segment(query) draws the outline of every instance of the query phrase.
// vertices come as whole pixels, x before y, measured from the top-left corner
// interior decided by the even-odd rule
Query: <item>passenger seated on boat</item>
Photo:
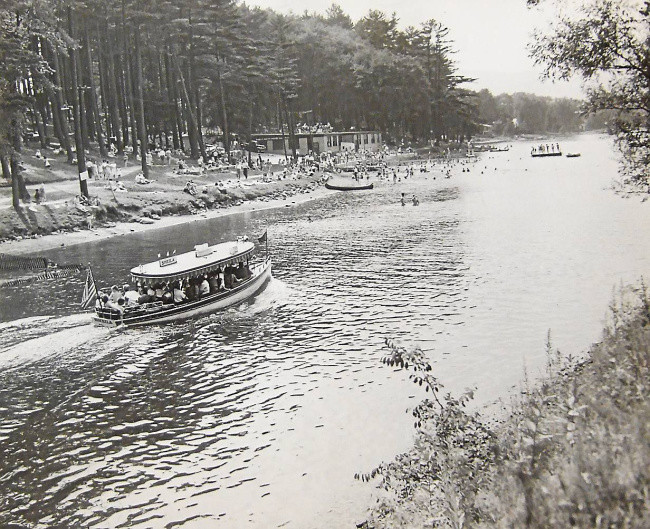
[[[151,286],[148,286],[145,293],[144,289],[140,289],[141,294],[139,298],[138,299],[138,303],[141,304],[150,303],[155,301],[155,292]]]
[[[163,295],[163,300],[162,300],[164,304],[172,304],[174,301],[173,296],[173,292],[171,291],[167,288],[165,288]]]
[[[96,309],[101,309],[103,308],[105,303],[104,298],[108,298],[108,296],[104,292],[100,290],[97,295],[95,306]]]
[[[117,302],[112,302],[109,296],[105,296],[103,301],[104,303],[104,308],[116,312],[123,313],[124,298],[120,298]],[[121,305],[120,303],[121,300]]]
[[[230,272],[230,267],[226,267],[224,271],[224,285],[225,289],[232,289],[234,285],[235,281],[234,275]]]
[[[210,294],[210,286],[208,281],[207,276],[203,276],[199,286],[199,293],[200,297],[202,297]]]
[[[181,284],[180,282],[176,282],[174,287],[173,294],[173,300],[175,304],[179,304],[188,301],[188,299],[185,293],[182,289]]]
[[[162,301],[164,293],[163,286],[165,286],[161,283],[157,283],[159,284],[154,285],[156,302],[157,301]]]
[[[132,306],[137,304],[140,297],[140,294],[136,290],[132,288],[126,283],[124,286],[124,297],[127,306]]]
[[[210,289],[210,293],[214,294],[215,293],[219,291],[221,282],[220,284],[219,274],[217,272],[213,272],[208,275],[208,280]]]
[[[122,294],[116,284],[111,287],[111,292],[109,296],[110,301],[113,303],[117,303],[117,302],[122,296]]]
[[[245,267],[243,262],[240,262],[238,267],[235,272],[235,278],[241,281],[248,279],[249,276],[250,278],[250,270],[249,270]]]
[[[198,286],[196,283],[196,278],[190,278],[185,289],[185,293],[189,301],[192,301],[198,299],[199,293]]]

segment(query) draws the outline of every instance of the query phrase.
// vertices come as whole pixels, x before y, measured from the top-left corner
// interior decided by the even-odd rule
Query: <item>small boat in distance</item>
[[[531,157],[541,157],[562,156],[562,151],[560,147],[559,143],[552,144],[541,144],[537,147],[533,147],[531,150]]]
[[[567,153],[566,156],[568,158],[573,158],[580,157],[581,155],[581,153]]]
[[[271,276],[271,260],[268,256],[267,232],[258,240],[267,244],[267,249],[263,261],[252,264],[250,259],[255,249],[255,244],[244,238],[211,246],[207,244],[197,245],[194,250],[182,254],[163,257],[158,260],[131,268],[131,278],[140,287],[140,292],[133,294],[137,301],[126,295],[116,301],[99,294],[89,268],[81,306],[87,308],[94,297],[98,297],[93,318],[95,324],[103,326],[136,326],[169,322],[219,310],[235,305],[253,296],[263,288]],[[147,290],[156,292],[155,297],[147,294]],[[185,293],[195,288],[193,296]],[[205,281],[205,289],[198,286]]]

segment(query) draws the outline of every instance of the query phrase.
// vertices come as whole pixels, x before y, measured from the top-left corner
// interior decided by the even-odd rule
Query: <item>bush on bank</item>
[[[459,398],[441,394],[441,387],[421,351],[408,351],[392,342],[386,342],[391,352],[383,361],[411,371],[411,379],[432,393],[432,397],[419,404],[413,411],[417,433],[414,449],[358,478],[366,480],[379,475],[379,486],[386,491],[361,527],[372,528],[403,527],[551,528],[566,527],[595,528],[624,527],[632,529],[650,527],[650,304],[645,284],[639,286],[622,288],[611,305],[602,342],[594,346],[585,359],[578,361],[564,357],[547,342],[548,365],[545,377],[534,387],[525,386],[523,396],[505,421],[490,424],[476,412],[468,412],[466,405],[473,395],[469,392]]]

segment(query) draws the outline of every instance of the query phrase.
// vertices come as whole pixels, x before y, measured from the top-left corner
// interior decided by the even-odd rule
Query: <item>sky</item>
[[[526,47],[534,28],[542,26],[550,20],[552,2],[545,3],[543,8],[528,9],[524,0],[337,0],[338,4],[355,22],[367,14],[370,9],[377,9],[389,15],[395,12],[402,28],[410,25],[417,26],[431,17],[450,29],[449,35],[457,51],[455,58],[460,74],[478,79],[469,88],[476,90],[487,88],[495,95],[503,93],[526,92],[544,96],[582,98],[581,84],[578,79],[567,82],[540,81],[541,67],[535,67]],[[292,12],[300,14],[306,10],[310,12],[325,13],[333,0],[245,0],[248,5],[269,8],[282,13]]]

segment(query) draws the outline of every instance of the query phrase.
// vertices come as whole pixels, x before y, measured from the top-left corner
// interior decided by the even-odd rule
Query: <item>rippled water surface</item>
[[[423,396],[404,374],[381,365],[386,336],[425,349],[443,382],[452,392],[476,385],[479,404],[509,396],[525,368],[534,376],[543,365],[545,336],[550,328],[555,346],[577,355],[597,339],[613,288],[621,282],[632,282],[650,271],[650,206],[638,199],[620,199],[608,189],[617,167],[608,138],[590,135],[564,140],[565,151],[582,151],[582,158],[531,159],[529,143],[515,143],[509,152],[486,154],[472,166],[456,166],[448,179],[440,169],[399,183],[378,185],[372,192],[334,193],[324,199],[285,208],[222,218],[49,252],[47,256],[58,262],[92,262],[97,280],[106,285],[122,282],[131,266],[155,259],[158,252],[190,250],[194,244],[227,240],[241,234],[260,235],[268,226],[275,277],[254,300],[227,311],[169,326],[113,331],[92,327],[77,307],[83,276],[3,290],[0,306],[0,418],[0,526],[173,528],[237,527],[350,527],[362,519],[374,493],[373,486],[353,480],[354,472],[365,471],[411,446],[413,431],[406,409]],[[400,193],[419,196],[420,207],[399,205]]]

